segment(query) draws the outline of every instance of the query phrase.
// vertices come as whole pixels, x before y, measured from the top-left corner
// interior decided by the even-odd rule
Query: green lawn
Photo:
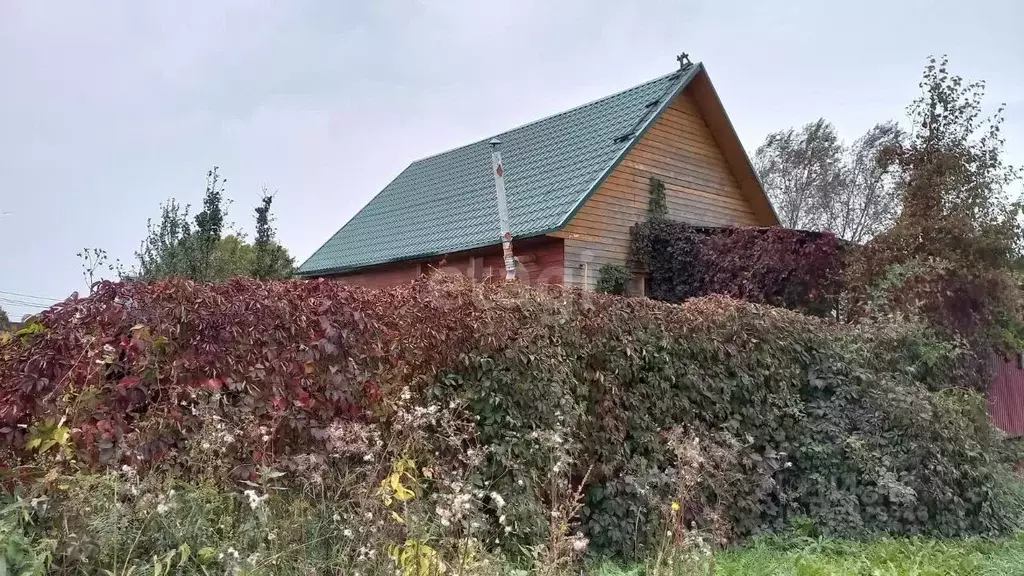
[[[783,543],[762,543],[746,548],[720,552],[715,559],[714,576],[725,576],[967,576],[982,575],[1003,576],[1024,575],[1024,535],[1014,540],[995,541],[973,540],[966,541],[904,540],[885,540],[868,543],[857,543],[829,540],[806,540]],[[626,569],[604,564],[592,571],[599,576],[667,576],[672,572],[648,570],[641,566]]]

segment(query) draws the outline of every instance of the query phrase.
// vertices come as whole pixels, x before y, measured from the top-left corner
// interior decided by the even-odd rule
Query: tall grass
[[[691,571],[692,575],[706,574],[718,576],[1007,576],[1024,575],[1024,537],[1005,540],[970,539],[966,540],[886,539],[869,542],[857,542],[823,539],[765,540],[748,547],[720,552],[715,559],[713,570]],[[654,569],[650,564],[624,567],[606,563],[593,568],[592,572],[598,576],[661,576],[672,573]]]

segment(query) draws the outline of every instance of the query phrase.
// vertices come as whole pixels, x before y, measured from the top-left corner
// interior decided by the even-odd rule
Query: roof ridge
[[[570,113],[578,110],[619,96],[624,93],[665,79],[674,75],[679,75],[684,72],[688,72],[690,68],[701,65],[697,63],[692,63],[687,66],[648,80],[597,99],[543,117],[477,140],[411,161],[410,166],[427,160],[488,141],[501,135],[549,120],[555,117]]]

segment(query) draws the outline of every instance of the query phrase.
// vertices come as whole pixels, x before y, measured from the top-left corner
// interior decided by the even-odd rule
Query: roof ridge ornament
[[[687,67],[692,64],[688,53],[683,52],[677,56],[676,59],[679,63],[679,66],[681,70]]]

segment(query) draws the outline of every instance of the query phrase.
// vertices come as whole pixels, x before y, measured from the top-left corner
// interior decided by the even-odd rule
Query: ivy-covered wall
[[[706,228],[655,218],[635,226],[631,229],[633,265],[648,274],[648,296],[658,300],[677,302],[696,296],[720,294],[757,303],[763,303],[818,315],[828,315],[834,311],[842,286],[844,246],[833,234],[777,228]]]

